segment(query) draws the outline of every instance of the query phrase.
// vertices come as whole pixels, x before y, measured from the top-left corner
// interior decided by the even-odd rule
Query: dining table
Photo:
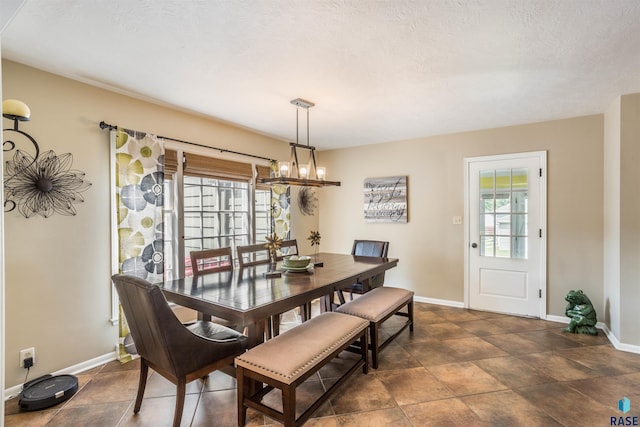
[[[375,276],[397,266],[399,259],[322,252],[311,257],[312,261],[310,268],[300,271],[287,271],[279,262],[276,266],[262,265],[233,270],[171,280],[167,280],[159,285],[168,301],[206,314],[224,319],[234,324],[245,327],[249,342],[249,347],[254,347],[265,340],[265,321],[273,316],[291,310],[317,299],[321,300],[321,311],[331,310],[332,295],[335,291],[357,282],[366,283]]]

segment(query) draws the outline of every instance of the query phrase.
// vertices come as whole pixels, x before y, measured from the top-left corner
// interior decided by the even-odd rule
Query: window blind
[[[209,157],[189,153],[185,153],[185,161],[183,166],[184,174],[192,176],[203,177],[236,181],[250,181],[253,177],[252,164]]]

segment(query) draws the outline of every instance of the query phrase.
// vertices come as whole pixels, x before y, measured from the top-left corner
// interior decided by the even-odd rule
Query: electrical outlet
[[[33,365],[35,365],[35,348],[33,347],[31,348],[25,349],[20,351],[19,362],[19,366],[24,369],[24,360],[27,358],[31,357],[32,359]]]

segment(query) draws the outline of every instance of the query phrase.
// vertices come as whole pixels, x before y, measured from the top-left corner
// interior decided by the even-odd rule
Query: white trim
[[[52,375],[62,375],[64,374],[75,375],[116,360],[116,352],[114,351],[103,355],[60,370],[53,373]],[[5,401],[13,398],[19,395],[22,390],[22,383],[4,390],[5,396]]]
[[[111,129],[109,142],[110,146],[110,207],[111,213],[110,218],[111,240],[111,274],[118,274],[118,260],[119,256],[118,243],[118,237],[116,203],[116,161],[115,157],[116,149],[116,131]],[[114,286],[109,277],[109,285],[111,288],[111,317],[109,320],[113,326],[119,324],[119,300]]]
[[[539,303],[539,316],[542,320],[546,317],[547,293],[547,267],[546,263],[547,253],[547,151],[537,151],[535,152],[528,152],[463,158],[464,169],[464,216],[463,223],[465,224],[464,231],[464,307],[469,308],[469,273],[470,263],[469,259],[470,235],[469,227],[470,221],[469,190],[469,168],[471,163],[483,161],[492,161],[511,160],[522,158],[538,157],[542,171],[542,175],[539,182],[540,188],[540,200],[539,204],[540,214],[540,228],[542,232],[539,259],[539,267],[540,287],[542,294]]]
[[[430,298],[426,297],[414,296],[414,301],[444,306],[459,308],[465,308],[464,302],[455,301]]]

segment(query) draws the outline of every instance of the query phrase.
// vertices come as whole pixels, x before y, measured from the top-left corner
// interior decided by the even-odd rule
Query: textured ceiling
[[[640,0],[424,0],[418,1],[402,0],[256,0],[252,1],[138,0],[28,0],[2,34],[2,54],[5,58],[88,83],[229,122],[286,140],[296,140],[295,107],[288,102],[298,96],[317,103],[310,111],[310,143],[322,149],[343,147],[578,116],[603,112],[617,95],[640,92]],[[303,130],[299,142],[307,142]]]

